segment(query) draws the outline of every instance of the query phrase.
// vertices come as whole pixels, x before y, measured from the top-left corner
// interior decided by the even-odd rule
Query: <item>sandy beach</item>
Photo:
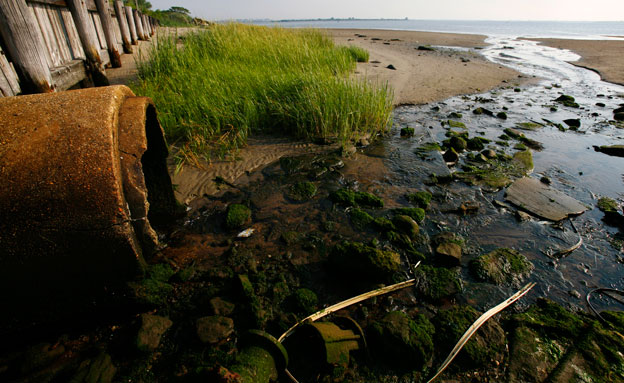
[[[512,86],[525,80],[516,71],[488,61],[478,53],[478,49],[487,46],[484,35],[382,30],[330,29],[328,31],[337,44],[358,46],[370,51],[370,61],[358,65],[358,75],[367,77],[373,81],[387,82],[395,91],[395,105],[408,104],[422,104],[441,100],[455,95],[477,93],[503,85]],[[470,50],[454,50],[439,48],[433,51],[418,50],[418,47],[426,45],[471,48]],[[396,70],[387,69],[391,64]]]
[[[571,50],[582,57],[579,61],[572,62],[572,64],[590,69],[598,72],[603,80],[614,83],[624,85],[624,60],[621,53],[624,52],[624,40],[577,40],[565,39],[543,38],[532,38],[526,40],[536,41],[551,47]]]

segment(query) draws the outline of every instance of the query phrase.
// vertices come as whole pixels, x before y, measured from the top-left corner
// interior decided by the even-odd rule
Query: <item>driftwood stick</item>
[[[529,283],[516,293],[498,305],[489,310],[477,319],[468,329],[460,339],[437,372],[427,383],[431,383],[433,381],[447,368],[463,347],[483,324],[492,317],[512,304],[530,291],[536,284],[534,283]]]
[[[283,334],[282,334],[278,340],[280,343],[293,333],[296,328],[305,323],[309,322],[313,322],[323,317],[359,302],[377,296],[381,295],[411,286],[415,283],[415,278],[392,285],[380,288],[348,299],[321,310],[309,316],[298,322]],[[418,267],[419,263],[414,267]]]

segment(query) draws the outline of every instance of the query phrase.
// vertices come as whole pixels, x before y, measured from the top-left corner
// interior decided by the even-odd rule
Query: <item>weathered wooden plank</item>
[[[117,19],[115,15],[113,14],[112,16],[113,30],[115,37],[116,43],[118,46],[122,46],[121,28]]]
[[[52,5],[62,7],[66,7],[66,4],[65,0],[27,0],[27,3],[37,3],[41,4]]]
[[[69,89],[81,81],[87,78],[87,74],[83,60],[73,60],[61,66],[53,69],[51,73],[53,81],[57,89],[61,91]]]
[[[106,76],[103,62],[99,52],[98,42],[95,29],[84,2],[81,0],[67,0],[68,5],[82,44],[86,58],[86,65],[88,72],[96,86],[110,85]]]
[[[68,39],[73,59],[85,59],[85,56],[81,41],[77,31],[72,17],[70,12],[68,8],[64,8],[60,10],[61,16]]]
[[[93,12],[97,11],[97,8],[95,3],[94,0],[83,0],[85,4],[88,11]]]
[[[137,10],[133,10],[134,19],[137,33],[139,39],[142,40],[147,41],[148,39],[146,35],[145,34],[142,24],[141,17],[141,13]]]
[[[146,36],[151,36],[151,32],[148,21],[148,17],[144,14],[142,16],[142,21],[144,29]]]
[[[72,60],[72,55],[68,40],[66,34],[62,25],[62,21],[58,7],[47,6],[47,11],[49,20],[58,45],[62,63],[68,62]]]
[[[135,22],[133,10],[130,6],[126,6],[124,7],[126,14],[126,16],[130,31],[131,35],[131,41],[132,45],[137,45],[138,43],[138,36],[136,27]]]
[[[89,12],[89,14],[93,23],[96,33],[100,49],[106,49],[108,48],[106,38],[105,38],[103,29],[101,24],[100,19],[98,14],[94,12]]]
[[[33,12],[24,0],[1,0],[0,5],[0,32],[6,45],[7,52],[10,56],[21,81],[20,86],[24,92],[31,93],[52,92],[53,86],[46,54],[49,54],[44,44],[43,38],[39,32],[38,24]]]
[[[128,25],[128,21],[125,13],[125,9],[121,1],[122,0],[115,0],[114,4],[116,16],[120,29],[121,36],[122,40],[122,45],[125,53],[132,53],[131,43],[132,45],[132,39]]]
[[[45,54],[49,69],[56,65],[55,61],[56,61],[50,48],[49,39],[45,26],[45,23],[42,27],[41,17],[39,14],[39,5],[33,5],[29,7],[30,11],[35,19],[37,23],[36,32],[40,34],[43,39],[44,45],[46,49],[46,56]]]
[[[19,84],[19,80],[15,71],[15,70],[4,54],[0,46],[0,69],[1,75],[6,83],[3,83],[2,88],[2,92],[4,96],[13,96],[19,94],[21,91]]]
[[[108,0],[95,0],[98,10],[99,20],[101,24],[107,44],[108,49],[108,53],[112,67],[121,67],[121,58],[118,43],[114,31],[113,19],[111,18]]]

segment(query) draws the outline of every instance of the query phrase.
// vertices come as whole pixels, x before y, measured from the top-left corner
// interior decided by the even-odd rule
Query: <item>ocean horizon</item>
[[[504,21],[482,20],[435,20],[389,19],[309,19],[307,20],[238,20],[247,23],[269,26],[277,26],[289,28],[317,28],[324,29],[328,28],[345,29],[378,29],[472,34],[479,34],[491,37],[542,37],[577,39],[601,39],[624,38],[624,21],[615,22],[611,21]]]

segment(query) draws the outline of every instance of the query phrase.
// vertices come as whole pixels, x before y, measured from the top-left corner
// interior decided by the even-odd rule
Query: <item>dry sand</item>
[[[570,50],[581,56],[580,61],[570,62],[575,65],[596,71],[604,81],[624,85],[624,40],[578,40],[545,38],[532,38],[527,40],[536,41],[551,47]]]
[[[327,31],[338,44],[359,46],[369,51],[370,59],[368,63],[358,64],[358,75],[367,77],[373,81],[387,82],[394,89],[396,105],[407,104],[422,104],[440,100],[457,95],[483,92],[506,83],[511,86],[523,80],[519,77],[519,73],[513,70],[488,61],[479,54],[477,50],[462,51],[436,48],[436,51],[417,50],[419,46],[444,46],[468,48],[479,48],[487,45],[484,41],[486,36],[478,35],[405,31],[379,30],[331,29]],[[388,69],[387,65],[392,65],[396,70]]]

